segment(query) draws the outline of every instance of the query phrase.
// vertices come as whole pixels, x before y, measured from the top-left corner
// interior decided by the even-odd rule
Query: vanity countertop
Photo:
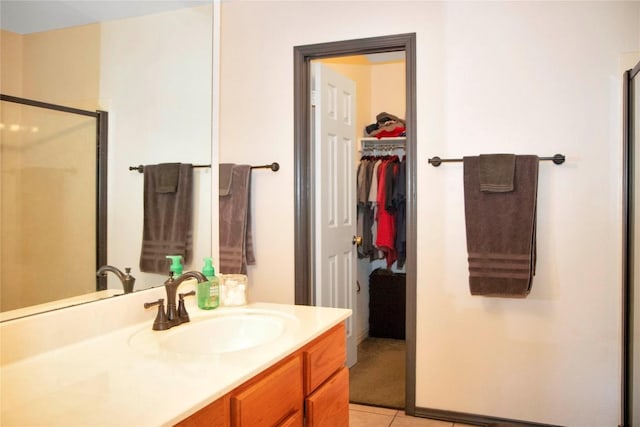
[[[58,300],[27,307],[6,311],[0,312],[0,322],[11,320],[44,312],[83,303],[96,301],[102,299],[123,294],[123,290],[113,289],[109,289],[101,291],[93,292],[78,296]]]
[[[277,311],[298,318],[297,326],[279,338],[256,349],[204,356],[173,354],[146,354],[129,345],[129,340],[135,333],[151,326],[151,320],[125,326],[111,332],[83,339],[76,342],[30,355],[2,365],[0,373],[0,423],[3,427],[14,426],[147,426],[172,425],[204,407],[284,357],[300,348],[349,316],[351,310],[279,304],[254,303],[244,307]],[[191,305],[189,311],[193,320],[206,314]],[[11,343],[3,341],[3,345],[21,345],[15,333]],[[23,336],[22,340],[38,340],[37,336]],[[221,308],[213,311],[236,310],[243,308]]]

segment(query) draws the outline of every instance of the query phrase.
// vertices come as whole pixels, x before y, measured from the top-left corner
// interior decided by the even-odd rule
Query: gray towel
[[[479,156],[479,172],[480,190],[486,192],[508,192],[513,191],[513,185],[515,166],[515,154],[489,154]]]
[[[232,169],[230,191],[228,195],[220,195],[219,204],[220,272],[226,274],[246,274],[248,265],[255,264],[252,241],[250,203],[250,181],[251,167],[247,165],[233,165]]]
[[[232,173],[233,164],[219,164],[219,196],[225,196],[229,195],[231,191]]]
[[[481,192],[479,184],[479,157],[464,157],[464,184],[466,229],[469,270],[469,284],[472,295],[512,297],[525,297],[529,294],[535,269],[536,255],[536,200],[537,196],[538,156],[516,156],[513,191],[506,193]]]
[[[189,263],[192,255],[193,176],[193,168],[191,164],[179,164],[176,190],[172,192],[157,192],[157,186],[159,182],[165,182],[157,176],[167,170],[163,165],[148,165],[144,167],[144,211],[143,238],[140,261],[140,271],[147,272],[168,274],[170,261],[166,259],[166,255],[182,255],[184,263]]]
[[[165,163],[163,164],[158,164],[155,168],[155,193],[173,193],[177,191],[179,177],[180,163]]]

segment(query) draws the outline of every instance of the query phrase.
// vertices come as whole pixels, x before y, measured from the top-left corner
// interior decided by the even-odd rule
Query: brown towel
[[[246,274],[248,265],[255,264],[252,241],[250,203],[250,181],[251,167],[247,165],[233,165],[232,167],[230,191],[228,195],[220,195],[219,202],[220,264],[219,270],[222,274]]]
[[[148,165],[144,167],[144,211],[143,238],[140,261],[140,271],[168,274],[170,261],[166,259],[166,255],[182,255],[184,263],[190,263],[192,253],[193,169],[192,164],[179,164],[176,187],[175,192],[158,192],[158,185],[163,186],[165,191],[170,185],[169,176],[162,177],[158,176],[172,169],[166,164]]]
[[[230,194],[231,190],[231,181],[233,164],[219,164],[219,196],[226,196]]]
[[[155,168],[155,193],[173,193],[177,191],[179,177],[180,163],[166,163],[164,164],[158,164]]]
[[[489,154],[479,156],[479,170],[480,190],[487,192],[508,192],[513,191],[513,183],[515,167],[515,154]]]
[[[464,157],[464,185],[466,230],[469,267],[469,284],[472,295],[512,297],[525,297],[529,294],[535,269],[535,243],[537,183],[538,173],[538,156],[516,156],[513,192],[481,192],[479,182],[479,157]]]

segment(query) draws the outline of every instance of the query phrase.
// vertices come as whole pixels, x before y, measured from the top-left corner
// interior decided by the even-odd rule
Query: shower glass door
[[[96,139],[96,118],[2,100],[0,107],[0,171],[1,175],[0,226],[0,300],[2,312],[50,302],[96,291]]]

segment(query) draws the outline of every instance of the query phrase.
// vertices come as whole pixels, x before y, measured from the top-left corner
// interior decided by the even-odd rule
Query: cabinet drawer
[[[310,394],[321,384],[335,372],[344,366],[346,359],[346,342],[344,321],[329,331],[312,343],[303,349],[303,358],[305,366],[304,389],[305,396]]]
[[[307,427],[320,427],[324,426],[347,427],[349,424],[349,373],[347,368],[345,366],[320,387],[310,396],[306,400]]]
[[[289,417],[283,422],[277,427],[303,427],[303,416],[302,411],[299,411]]]
[[[194,414],[176,424],[176,427],[197,427],[201,426],[216,427],[227,427],[228,416],[225,412],[226,405],[225,404],[225,398],[220,398]]]
[[[296,356],[281,364],[274,369],[259,377],[248,386],[231,395],[231,427],[270,427],[278,424],[297,411],[301,412],[303,399],[302,388],[302,368],[300,358]]]

